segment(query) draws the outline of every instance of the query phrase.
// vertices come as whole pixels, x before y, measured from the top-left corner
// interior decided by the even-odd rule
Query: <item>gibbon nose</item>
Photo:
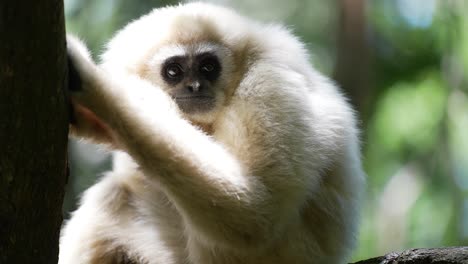
[[[196,93],[200,91],[201,90],[201,86],[199,82],[197,81],[190,83],[187,85],[187,89],[192,93]]]

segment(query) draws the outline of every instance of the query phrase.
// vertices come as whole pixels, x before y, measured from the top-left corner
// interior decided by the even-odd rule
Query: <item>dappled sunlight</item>
[[[406,223],[411,209],[421,194],[424,182],[421,174],[421,170],[414,164],[408,164],[400,169],[396,174],[392,176],[384,188],[379,200],[376,215],[376,222],[377,226],[376,231],[378,239],[378,254],[382,254],[397,249],[401,250],[408,236],[408,232]]]

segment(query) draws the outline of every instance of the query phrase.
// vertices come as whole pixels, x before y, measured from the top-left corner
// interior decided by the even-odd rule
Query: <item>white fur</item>
[[[140,263],[241,264],[284,263],[344,263],[354,246],[359,212],[359,200],[364,180],[361,168],[356,122],[352,111],[336,87],[309,65],[309,57],[302,44],[281,26],[261,24],[242,17],[228,9],[202,3],[192,3],[180,6],[158,9],[128,25],[111,40],[100,67],[87,60],[73,41],[69,43],[69,53],[83,80],[83,91],[73,95],[74,100],[91,110],[111,128],[119,150],[114,159],[114,169],[83,195],[82,204],[62,231],[59,260],[60,264],[89,263],[116,263],[115,255],[128,257]],[[157,71],[152,71],[161,57],[199,46],[207,41],[170,44],[174,38],[187,39],[194,36],[204,36],[208,30],[221,33],[221,40],[201,46],[227,51],[223,72],[222,104],[217,107],[209,119],[212,130],[209,135],[191,124],[197,117],[182,115],[159,83]],[[138,69],[150,66],[149,76],[142,77]]]

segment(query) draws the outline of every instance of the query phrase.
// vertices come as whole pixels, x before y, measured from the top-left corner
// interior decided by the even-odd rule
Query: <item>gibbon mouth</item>
[[[200,113],[207,112],[213,109],[215,105],[215,101],[214,97],[210,96],[184,96],[182,97],[177,97],[176,96],[175,101],[181,110],[186,113]]]

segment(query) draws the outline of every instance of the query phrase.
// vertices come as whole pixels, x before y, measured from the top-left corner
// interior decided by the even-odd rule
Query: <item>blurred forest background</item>
[[[312,55],[312,61],[319,70],[335,79],[350,98],[358,112],[363,132],[363,159],[368,178],[367,193],[358,248],[352,258],[356,260],[413,247],[430,247],[460,245],[468,245],[468,0],[335,0],[331,1],[315,0],[218,0],[213,2],[234,7],[247,15],[265,21],[279,22],[287,25],[306,43]],[[107,40],[123,25],[156,7],[177,3],[179,1],[65,0],[67,30],[85,39],[97,60]],[[79,142],[72,141],[70,151],[72,176],[64,208],[66,215],[75,208],[80,193],[99,178],[100,174],[111,166],[109,156],[104,150]]]

